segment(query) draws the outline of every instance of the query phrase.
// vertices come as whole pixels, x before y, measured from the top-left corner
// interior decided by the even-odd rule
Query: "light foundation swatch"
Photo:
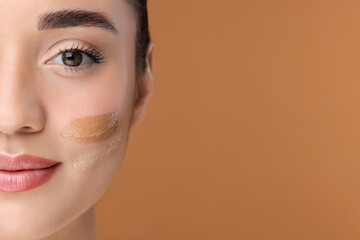
[[[63,138],[74,140],[74,141],[87,143],[96,142],[103,140],[112,134],[115,130],[117,126],[118,122],[118,117],[117,113],[109,113],[96,116],[91,116],[82,118],[78,118],[71,121],[60,134]]]
[[[122,133],[120,133],[120,136],[113,139],[112,141],[98,149],[82,153],[73,158],[73,164],[74,168],[80,171],[84,171],[88,170],[92,168],[98,163],[102,160],[108,157],[109,155],[120,147],[122,143]]]

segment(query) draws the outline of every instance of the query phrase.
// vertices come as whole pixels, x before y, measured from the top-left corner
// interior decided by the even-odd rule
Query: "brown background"
[[[278,0],[185,0],[150,0],[149,5],[152,38],[158,45],[155,64],[155,89],[144,123],[132,132],[126,158],[113,184],[97,206],[98,231],[101,239],[148,240],[179,240],[296,239],[360,239],[360,1]]]

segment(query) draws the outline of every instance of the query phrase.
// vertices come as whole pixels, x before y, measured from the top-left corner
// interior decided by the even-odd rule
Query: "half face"
[[[0,153],[14,162],[20,154],[27,161],[25,154],[52,160],[58,163],[53,175],[37,187],[36,182],[43,181],[44,174],[40,173],[31,174],[29,169],[18,175],[0,170],[0,239],[36,239],[48,236],[66,225],[85,212],[103,195],[117,172],[125,151],[134,104],[135,78],[135,53],[136,19],[132,7],[124,0],[0,0]],[[27,180],[35,182],[33,186],[24,184]]]

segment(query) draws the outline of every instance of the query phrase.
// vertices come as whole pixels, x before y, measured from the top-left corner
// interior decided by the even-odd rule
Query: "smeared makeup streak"
[[[88,170],[92,168],[98,163],[107,157],[116,150],[123,147],[119,147],[122,145],[122,132],[120,132],[120,136],[115,138],[110,142],[101,148],[82,153],[78,155],[73,158],[73,164],[74,168],[80,171],[84,171]]]
[[[78,118],[71,121],[59,135],[65,138],[73,140],[79,142],[89,143],[96,142],[103,140],[112,134],[115,130],[117,126],[118,122],[118,113],[109,113],[96,116],[91,116],[82,118]]]

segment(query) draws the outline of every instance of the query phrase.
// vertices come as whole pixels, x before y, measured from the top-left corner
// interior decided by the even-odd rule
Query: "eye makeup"
[[[109,113],[96,116],[90,116],[82,118],[78,118],[71,121],[60,134],[63,138],[69,139],[78,142],[89,143],[102,141],[112,134],[115,130],[118,124],[118,117],[117,113]]]

